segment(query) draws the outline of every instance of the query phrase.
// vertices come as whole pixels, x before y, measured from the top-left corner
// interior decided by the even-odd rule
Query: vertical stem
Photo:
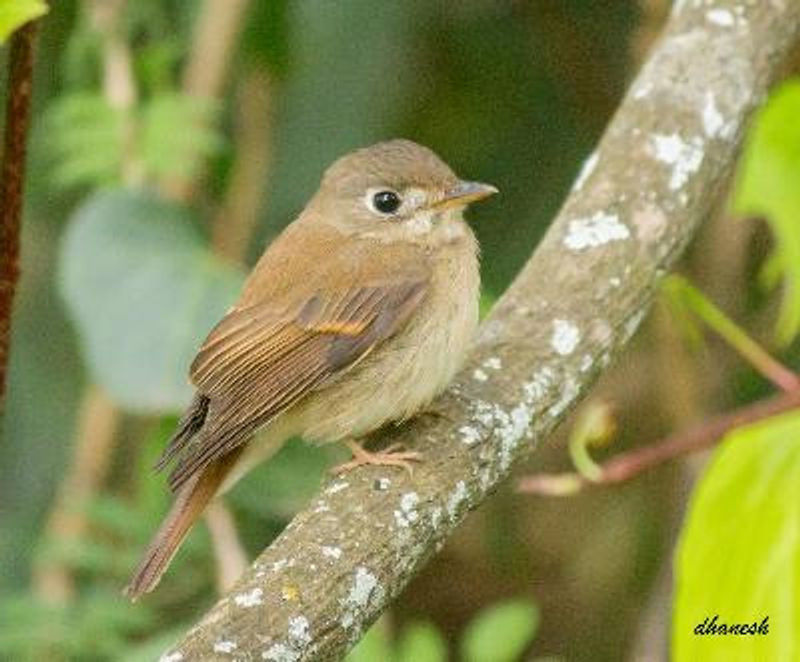
[[[20,271],[19,262],[21,217],[23,202],[26,144],[29,125],[35,38],[37,29],[36,22],[30,22],[18,29],[12,36],[9,59],[9,84],[3,154],[0,169],[0,406],[4,395],[10,343],[11,321],[13,302]]]
[[[268,73],[263,68],[255,67],[247,71],[240,80],[237,92],[237,112],[235,136],[235,152],[237,156],[233,166],[223,204],[213,220],[211,230],[213,249],[220,255],[234,262],[243,262],[248,245],[258,220],[258,214],[264,203],[264,185],[268,178],[271,164],[272,130],[272,82]]]
[[[685,279],[673,275],[670,287],[678,288],[680,294],[689,305],[690,309],[767,379],[786,392],[794,392],[800,388],[800,377],[776,360],[721,310]]]
[[[120,417],[119,411],[98,386],[90,386],[84,396],[78,424],[77,440],[66,475],[59,486],[55,502],[45,526],[45,539],[62,543],[79,540],[85,537],[88,529],[88,522],[85,509],[95,494],[101,487],[107,473],[111,457],[109,440],[115,439]],[[74,592],[74,580],[67,567],[58,560],[51,563],[43,562],[34,568],[34,584],[39,595],[49,603],[60,604],[69,600]]]

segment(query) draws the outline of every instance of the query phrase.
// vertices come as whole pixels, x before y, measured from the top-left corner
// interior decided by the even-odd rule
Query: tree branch
[[[788,412],[800,406],[800,390],[796,389],[768,399],[760,400],[735,410],[715,416],[687,430],[670,435],[664,439],[618,455],[601,465],[597,465],[598,474],[591,477],[579,473],[555,474],[537,474],[520,478],[517,487],[520,492],[539,495],[562,496],[575,494],[585,487],[616,484],[627,481],[656,466],[685,455],[710,448],[720,441],[727,433],[737,428]]]
[[[34,48],[37,27],[35,22],[30,22],[18,29],[11,38],[4,143],[0,168],[0,405],[2,404],[5,388],[10,342],[13,301],[19,274],[20,228],[23,203],[26,146],[32,93]]]
[[[633,334],[649,308],[656,285],[684,249],[730,175],[746,120],[765,94],[800,33],[800,4],[776,0],[742,5],[723,0],[701,3],[678,1],[664,33],[539,248],[481,328],[469,366],[436,404],[438,412],[376,435],[382,442],[397,441],[424,453],[425,461],[412,476],[368,467],[328,483],[310,507],[298,515],[233,588],[163,660],[206,659],[326,660],[341,658],[452,533],[457,525],[556,427]]]

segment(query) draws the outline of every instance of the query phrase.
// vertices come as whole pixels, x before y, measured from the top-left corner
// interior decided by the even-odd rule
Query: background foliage
[[[190,394],[185,373],[198,342],[234,299],[246,269],[311,196],[325,167],[346,150],[400,135],[432,146],[461,174],[497,184],[503,195],[470,213],[481,243],[485,305],[498,297],[533,249],[612,112],[667,9],[667,1],[631,0],[609,3],[469,0],[457,3],[412,0],[378,5],[368,0],[251,2],[235,38],[220,93],[211,98],[192,97],[185,73],[193,58],[209,57],[212,43],[193,49],[194,30],[213,1],[116,2],[115,22],[103,21],[95,1],[54,2],[41,25],[23,250],[23,278],[16,308],[9,393],[0,424],[0,657],[14,659],[151,660],[201,613],[214,597],[215,568],[208,532],[199,525],[157,593],[132,607],[118,593],[169,500],[163,481],[149,470]],[[764,641],[699,640],[690,633],[699,618],[723,611],[727,620],[770,617],[776,628],[800,629],[781,621],[781,614],[798,613],[788,578],[796,576],[798,426],[795,414],[732,433],[705,474],[697,462],[668,466],[615,490],[589,492],[566,501],[533,499],[504,490],[474,515],[353,653],[352,659],[512,661],[523,656],[576,660],[608,660],[664,653],[670,634],[677,659],[733,659]],[[731,208],[707,225],[683,269],[724,310],[789,365],[796,365],[800,312],[799,83],[778,90],[750,134]],[[614,403],[617,431],[611,454],[761,397],[771,387],[716,340],[687,344],[683,326],[660,309],[625,360],[600,383],[594,400]],[[313,492],[337,449],[312,449],[296,441],[238,485],[229,498],[248,553],[262,549]],[[90,424],[99,407],[114,424],[88,499],[69,499],[76,450],[103,433]],[[19,21],[46,10],[42,2],[0,2],[0,40]],[[110,43],[127,50],[132,91],[109,82]],[[531,470],[564,470],[570,463],[563,445],[553,444],[532,462]],[[773,636],[763,650],[787,660],[798,649],[794,636]],[[81,520],[80,536],[52,526],[54,510]],[[680,533],[674,602],[669,562]],[[44,580],[55,569],[69,579],[65,591]],[[243,249],[231,248],[225,237],[243,235]],[[701,479],[681,527],[691,485]]]

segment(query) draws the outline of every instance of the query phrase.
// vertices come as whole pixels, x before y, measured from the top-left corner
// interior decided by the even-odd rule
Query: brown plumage
[[[316,195],[300,216],[268,248],[249,277],[238,302],[209,334],[191,366],[190,375],[197,392],[158,464],[159,470],[174,462],[168,483],[176,495],[173,507],[149,547],[126,592],[134,598],[155,587],[185,535],[211,498],[229,486],[252,465],[274,453],[294,433],[321,444],[360,436],[390,421],[409,417],[444,388],[460,364],[477,322],[478,273],[476,241],[461,217],[466,204],[496,191],[486,185],[461,182],[432,151],[408,141],[391,141],[349,154],[329,168]],[[365,462],[401,464],[382,455],[366,456]]]

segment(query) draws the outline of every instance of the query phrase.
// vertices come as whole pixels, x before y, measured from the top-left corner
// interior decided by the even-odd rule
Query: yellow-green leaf
[[[779,343],[788,344],[800,331],[800,120],[800,80],[795,79],[779,87],[759,114],[745,145],[734,202],[735,209],[740,213],[765,217],[775,235],[776,245],[773,267],[777,266],[783,276],[783,298],[776,331]]]
[[[4,43],[11,33],[24,24],[46,13],[48,9],[47,5],[41,0],[0,0],[0,44]]]
[[[672,641],[674,661],[800,660],[800,464],[800,411],[736,430],[728,436],[696,490],[680,542],[676,562],[676,596],[674,610]],[[701,634],[696,632],[706,620],[706,629],[716,615],[715,626],[756,625],[755,630],[766,621],[768,634]]]

